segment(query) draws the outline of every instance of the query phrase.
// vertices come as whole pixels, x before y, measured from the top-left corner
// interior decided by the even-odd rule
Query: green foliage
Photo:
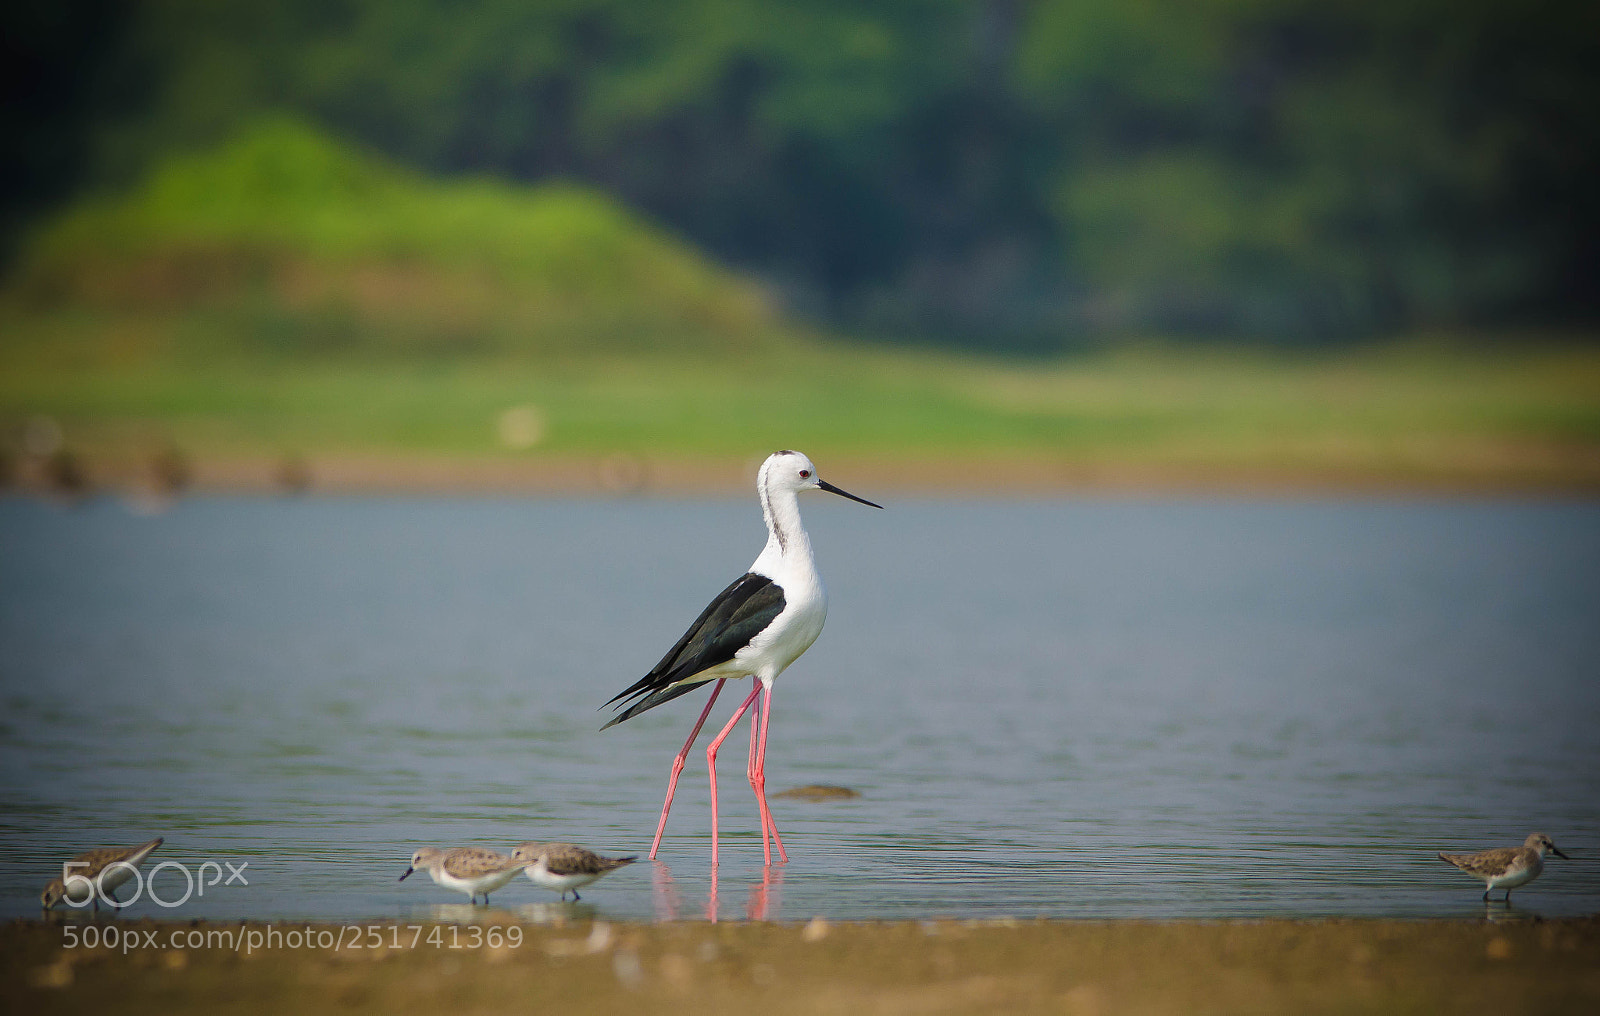
[[[528,189],[480,179],[438,184],[286,119],[260,122],[217,150],[171,159],[133,191],[84,203],[42,232],[27,251],[11,291],[19,313],[97,312],[107,321],[135,319],[162,331],[179,351],[239,344],[284,352],[340,346],[538,354],[621,352],[660,347],[728,353],[758,349],[776,340],[777,325],[760,290],[709,263],[697,253],[592,190],[562,183]]]
[[[1058,348],[1083,333],[1213,332],[1302,341],[1417,328],[1600,319],[1600,73],[1600,4],[1579,0],[689,0],[148,0],[106,19],[104,0],[81,0],[86,18],[26,21],[52,25],[39,50],[58,55],[74,25],[112,25],[110,41],[82,27],[85,58],[35,62],[78,68],[96,86],[53,91],[94,114],[23,119],[16,146],[36,161],[88,147],[99,178],[123,181],[177,149],[211,141],[270,110],[288,110],[433,175],[587,181],[663,222],[719,259],[766,277],[794,309],[864,332],[949,336],[981,344]],[[52,193],[41,169],[8,202]],[[128,115],[108,95],[137,96]]]
[[[1589,186],[1600,141],[1593,100],[1600,91],[1600,20],[1593,5],[1556,0],[1465,5],[1426,0],[1389,4],[1287,0],[1046,0],[1037,6],[1018,63],[1018,82],[1034,107],[1070,138],[1052,172],[1053,209],[1072,264],[1128,318],[1276,335],[1343,335],[1398,323],[1490,321],[1541,300],[1592,314],[1600,305],[1569,287],[1573,274],[1594,269],[1597,251],[1576,223],[1597,211]]]

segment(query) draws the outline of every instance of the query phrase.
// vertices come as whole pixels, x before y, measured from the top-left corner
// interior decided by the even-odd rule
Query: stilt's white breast
[[[801,589],[785,586],[785,609],[736,656],[756,676],[768,681],[772,680],[814,644],[823,629],[827,612],[826,596],[819,581]]]
[[[768,531],[768,541],[749,571],[772,579],[784,592],[784,610],[735,655],[735,663],[745,672],[769,683],[817,641],[827,616],[827,595],[815,566],[810,541],[801,521],[796,493],[816,484],[814,467],[808,459],[792,451],[770,455],[758,476],[758,494]]]

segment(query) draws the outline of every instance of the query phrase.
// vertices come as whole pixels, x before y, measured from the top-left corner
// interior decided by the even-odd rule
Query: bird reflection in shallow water
[[[747,903],[746,913],[749,920],[758,921],[776,919],[781,909],[781,886],[783,875],[782,869],[768,865],[763,867],[761,882],[752,885]]]
[[[1531,923],[1544,920],[1543,915],[1536,911],[1520,906],[1514,906],[1503,900],[1497,899],[1483,902],[1482,914],[1485,922],[1499,924]]]
[[[652,884],[655,915],[658,922],[677,921],[680,911],[680,898],[669,868],[665,863],[658,860],[653,862]]]
[[[767,865],[762,867],[760,879],[750,884],[745,911],[748,921],[778,920],[781,912],[781,887],[783,876],[781,867]],[[653,899],[657,921],[677,921],[683,911],[682,897],[670,868],[664,863],[657,861],[653,863]],[[712,865],[710,872],[704,916],[708,922],[717,923],[720,917],[719,880],[718,866]]]

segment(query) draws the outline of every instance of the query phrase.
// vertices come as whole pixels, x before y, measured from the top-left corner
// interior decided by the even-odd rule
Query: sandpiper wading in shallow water
[[[1506,890],[1505,901],[1509,902],[1511,890],[1531,882],[1543,872],[1543,855],[1547,850],[1564,859],[1569,859],[1544,833],[1530,833],[1521,847],[1498,848],[1470,854],[1459,855],[1440,852],[1438,857],[1487,884],[1482,898],[1489,901],[1491,889],[1502,888]]]
[[[400,882],[417,871],[424,871],[440,886],[467,893],[473,903],[481,893],[485,904],[489,903],[488,894],[509,882],[523,868],[523,863],[492,850],[466,847],[447,850],[425,846],[412,855],[410,867],[399,877]]]
[[[754,706],[747,776],[758,800],[766,862],[770,865],[773,842],[784,861],[788,860],[764,793],[764,764],[774,682],[780,673],[812,645],[822,630],[826,615],[826,597],[800,517],[796,495],[803,490],[821,489],[879,509],[883,507],[821,481],[811,460],[797,451],[779,451],[766,458],[757,475],[757,491],[768,533],[766,545],[747,573],[723,590],[649,673],[612,699],[622,711],[601,730],[715,680],[711,696],[673,764],[665,800],[649,856],[656,857],[683,763],[726,679],[754,677],[754,688],[707,749],[712,809],[712,864],[718,863],[716,752],[746,711]]]
[[[72,904],[81,905],[92,900],[94,909],[98,910],[102,897],[114,908],[122,905],[115,895],[115,890],[135,875],[135,870],[164,840],[158,837],[143,844],[129,847],[105,847],[92,849],[76,855],[63,865],[63,876],[52,880],[41,893],[41,905],[48,911],[64,900]]]
[[[570,890],[575,901],[580,900],[577,890],[594,882],[603,876],[636,860],[635,856],[617,857],[606,857],[575,844],[555,842],[550,843],[528,842],[517,847],[511,855],[513,859],[525,865],[527,877],[537,885],[560,892],[562,900]]]

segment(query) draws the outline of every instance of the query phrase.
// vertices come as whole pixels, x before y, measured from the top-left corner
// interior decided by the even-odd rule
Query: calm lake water
[[[1537,828],[1574,856],[1517,893],[1512,913],[1589,914],[1600,904],[1600,505],[1507,500],[938,500],[891,496],[839,477],[846,487],[889,505],[883,513],[819,494],[802,501],[832,605],[820,642],[779,680],[771,731],[769,792],[816,782],[855,788],[857,800],[772,802],[792,863],[764,872],[741,727],[722,754],[723,861],[712,896],[704,754],[691,754],[661,855],[588,888],[577,911],[617,918],[803,918],[1483,916],[1478,887],[1433,854],[1516,843]],[[526,838],[568,839],[610,852],[647,853],[671,760],[705,699],[697,692],[601,734],[599,705],[647,670],[716,592],[751,562],[765,537],[754,501],[193,498],[150,518],[107,498],[69,511],[28,500],[0,500],[0,917],[36,915],[38,890],[79,849],[167,837],[153,861],[243,863],[248,885],[215,886],[170,911],[143,899],[130,915],[339,919],[471,916],[462,898],[420,878],[396,882],[416,844],[510,846]],[[494,904],[534,918],[568,910],[520,879],[495,893]],[[170,865],[152,880],[164,899],[184,895],[183,871]],[[707,727],[717,728],[740,700],[745,683],[726,688]]]

